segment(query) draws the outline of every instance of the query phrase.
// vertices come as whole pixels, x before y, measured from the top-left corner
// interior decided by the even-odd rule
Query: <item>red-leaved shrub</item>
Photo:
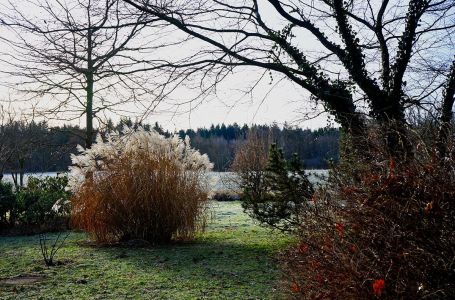
[[[302,217],[303,222],[300,229],[300,243],[283,256],[290,295],[299,299],[455,299],[455,150],[450,144],[445,157],[441,158],[436,150],[419,139],[415,139],[415,156],[402,161],[389,157],[373,132],[369,139],[369,158],[365,160],[355,157],[333,169],[327,186],[319,190],[312,199],[312,204]]]

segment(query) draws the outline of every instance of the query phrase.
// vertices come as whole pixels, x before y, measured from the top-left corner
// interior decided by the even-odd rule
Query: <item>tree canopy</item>
[[[14,78],[7,85],[21,93],[21,100],[35,99],[34,114],[44,115],[48,118],[66,121],[77,119],[85,115],[86,122],[86,146],[90,147],[94,137],[94,118],[102,120],[106,111],[113,111],[118,114],[125,115],[137,114],[146,115],[160,102],[162,94],[152,76],[145,76],[144,72],[153,58],[149,56],[157,46],[145,36],[153,34],[156,39],[166,27],[141,13],[132,12],[130,7],[117,0],[106,0],[67,2],[42,0],[33,2],[27,0],[20,3],[8,2],[0,6],[0,26],[8,30],[0,37],[0,41],[4,46],[0,53],[0,60],[5,67],[2,71]],[[163,41],[160,47],[165,47],[167,43]],[[143,57],[146,52],[148,57]]]
[[[151,18],[158,18],[203,42],[208,47],[196,54],[190,53],[185,60],[172,65],[171,69],[184,69],[190,72],[203,68],[203,81],[212,75],[215,81],[238,66],[254,66],[283,76],[309,92],[316,101],[321,101],[327,111],[333,114],[343,127],[356,135],[364,135],[366,116],[382,124],[393,124],[392,129],[384,132],[391,150],[406,146],[405,126],[409,123],[408,113],[419,111],[440,119],[448,98],[454,99],[449,83],[455,76],[453,50],[455,46],[451,36],[455,31],[453,19],[455,12],[455,3],[449,0],[419,0],[345,1],[341,0],[297,1],[278,0],[258,1],[147,1],[123,0]]]

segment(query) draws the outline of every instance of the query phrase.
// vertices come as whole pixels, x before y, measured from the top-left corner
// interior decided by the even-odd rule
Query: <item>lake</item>
[[[235,174],[232,172],[209,172],[209,180],[213,191],[217,191],[231,189],[235,189]],[[310,181],[316,184],[324,182],[324,178],[328,177],[328,170],[308,170],[306,171],[309,176]],[[53,177],[59,174],[66,174],[66,172],[46,172],[42,173],[28,173],[24,174],[24,182],[26,183],[29,177],[46,177],[51,176]],[[9,182],[13,182],[12,176],[9,174],[5,174],[3,180]]]

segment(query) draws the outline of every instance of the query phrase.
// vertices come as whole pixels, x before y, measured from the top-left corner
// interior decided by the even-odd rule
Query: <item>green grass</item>
[[[0,299],[275,299],[280,298],[279,286],[281,274],[273,257],[292,242],[291,238],[256,226],[243,212],[238,202],[213,204],[211,221],[206,232],[197,236],[194,242],[143,248],[115,247],[95,247],[87,245],[87,235],[80,233],[71,233],[64,247],[58,252],[56,259],[66,263],[54,267],[46,268],[40,255],[37,236],[21,237],[0,237],[0,280],[22,275],[37,275],[44,276],[44,280],[33,284],[12,286],[0,283]]]

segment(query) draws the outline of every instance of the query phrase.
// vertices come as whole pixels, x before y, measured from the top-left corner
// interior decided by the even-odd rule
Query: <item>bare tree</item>
[[[337,121],[354,135],[364,135],[366,115],[389,128],[385,133],[391,153],[399,155],[408,152],[409,145],[406,134],[407,112],[416,109],[441,113],[442,95],[454,95],[444,91],[444,83],[453,57],[455,24],[455,2],[448,0],[350,0],[297,0],[181,1],[122,0],[152,18],[158,18],[174,26],[187,34],[204,42],[206,47],[202,52],[189,55],[187,60],[171,67],[192,72],[197,69],[203,70],[203,78],[207,79],[211,73],[218,80],[238,66],[254,66],[279,74],[311,93],[315,100],[322,102],[326,110],[334,115]]]
[[[6,166],[10,159],[13,153],[11,147],[9,147],[8,134],[7,127],[11,119],[2,105],[0,105],[0,181],[3,179]]]
[[[44,114],[48,117],[66,120],[77,119],[86,114],[86,130],[85,143],[87,148],[91,146],[94,133],[93,118],[101,118],[103,113],[110,110],[122,114],[151,111],[160,100],[164,92],[155,86],[153,77],[142,74],[152,60],[143,58],[145,52],[149,57],[153,50],[166,45],[152,46],[153,42],[147,35],[156,38],[167,33],[162,25],[158,24],[156,19],[147,17],[142,13],[133,12],[122,1],[112,0],[88,0],[70,1],[29,0],[20,2],[12,1],[0,6],[0,25],[8,29],[7,34],[0,37],[5,47],[0,54],[0,60],[6,66],[3,71],[18,80],[11,86],[22,93],[23,100],[38,99],[37,106],[33,108],[35,114]]]
[[[22,187],[24,185],[25,163],[31,156],[34,151],[45,143],[41,138],[37,131],[40,126],[32,120],[30,121],[16,113],[15,111],[11,109],[5,110],[3,106],[0,106],[0,182],[3,178],[5,171],[11,173],[14,184],[16,188]]]

